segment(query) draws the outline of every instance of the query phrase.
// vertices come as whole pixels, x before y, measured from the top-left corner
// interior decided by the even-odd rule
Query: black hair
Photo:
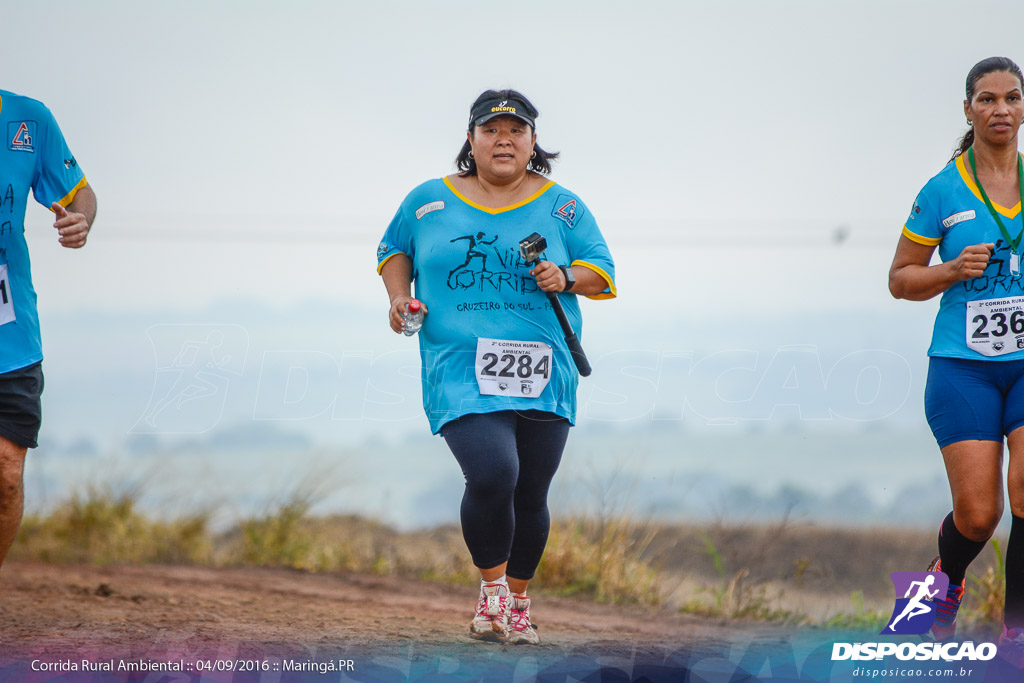
[[[500,99],[504,100],[513,99],[518,100],[526,106],[528,112],[532,118],[536,119],[538,112],[531,102],[521,93],[512,89],[503,90],[487,90],[478,96],[470,108],[471,113],[480,102],[492,99]],[[548,175],[552,171],[551,162],[559,157],[559,152],[547,152],[535,143],[533,149],[535,156],[528,161],[527,169],[543,175]],[[477,176],[477,171],[476,161],[469,155],[472,148],[470,142],[466,140],[456,158],[455,164],[460,176]],[[473,122],[470,120],[468,129],[471,136],[473,131]]]
[[[1004,57],[991,57],[978,62],[970,71],[966,80],[966,99],[969,104],[974,97],[977,84],[980,78],[990,73],[1005,72],[1014,74],[1024,89],[1024,75],[1018,65],[1011,59]],[[975,138],[973,126],[966,131],[954,149],[953,154],[949,161],[951,162],[966,152],[973,144]]]

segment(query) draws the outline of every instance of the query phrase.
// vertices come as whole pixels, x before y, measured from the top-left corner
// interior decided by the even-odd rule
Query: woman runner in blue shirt
[[[1010,450],[1007,484],[1013,524],[1006,552],[1006,596],[1000,651],[1019,662],[1024,654],[1024,428],[1024,333],[1024,278],[1021,273],[1022,225],[1021,201],[1024,191],[1024,163],[1018,150],[1018,132],[1024,118],[1024,75],[1012,60],[995,57],[977,63],[967,77],[964,111],[970,127],[947,166],[920,191],[902,233],[889,276],[889,287],[894,297],[922,301],[943,294],[932,337],[925,401],[927,418],[944,456],[954,507],[939,529],[939,555],[929,569],[949,575],[949,591],[937,601],[933,636],[944,641],[955,636],[956,614],[964,594],[966,570],[995,531],[1003,510],[1002,462],[1005,436]],[[936,246],[942,263],[929,265]]]
[[[549,528],[547,493],[575,416],[578,373],[546,293],[555,291],[576,334],[583,335],[577,294],[596,299],[615,297],[614,264],[594,218],[580,198],[546,178],[555,156],[536,145],[536,109],[520,92],[488,90],[472,104],[466,143],[455,161],[460,172],[421,184],[405,198],[378,247],[378,267],[390,299],[389,323],[395,332],[401,332],[413,282],[426,314],[420,334],[424,407],[433,432],[444,436],[467,480],[460,513],[464,538],[483,580],[469,634],[476,639],[532,644],[540,641],[530,622],[530,600],[526,592],[544,550]],[[528,264],[519,253],[519,241],[536,232],[547,240],[546,260]]]

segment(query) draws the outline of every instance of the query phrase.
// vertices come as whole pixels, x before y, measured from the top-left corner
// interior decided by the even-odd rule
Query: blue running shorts
[[[981,440],[1002,442],[1004,437],[1024,423],[1024,361],[988,361],[941,357],[930,357],[925,396],[925,411],[928,422],[940,448],[963,440]]]

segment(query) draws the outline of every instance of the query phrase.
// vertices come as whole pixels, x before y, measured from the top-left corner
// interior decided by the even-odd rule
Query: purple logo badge
[[[930,630],[935,620],[935,598],[946,598],[949,581],[948,576],[941,572],[922,572],[895,572],[890,575],[895,591],[895,606],[888,623],[880,634],[924,634]]]

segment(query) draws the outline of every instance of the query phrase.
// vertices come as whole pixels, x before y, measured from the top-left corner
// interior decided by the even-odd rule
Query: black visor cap
[[[480,103],[471,111],[470,127],[481,125],[486,122],[498,116],[506,115],[516,117],[535,129],[535,119],[538,112],[519,100],[510,98],[504,100],[498,99],[488,100]]]

